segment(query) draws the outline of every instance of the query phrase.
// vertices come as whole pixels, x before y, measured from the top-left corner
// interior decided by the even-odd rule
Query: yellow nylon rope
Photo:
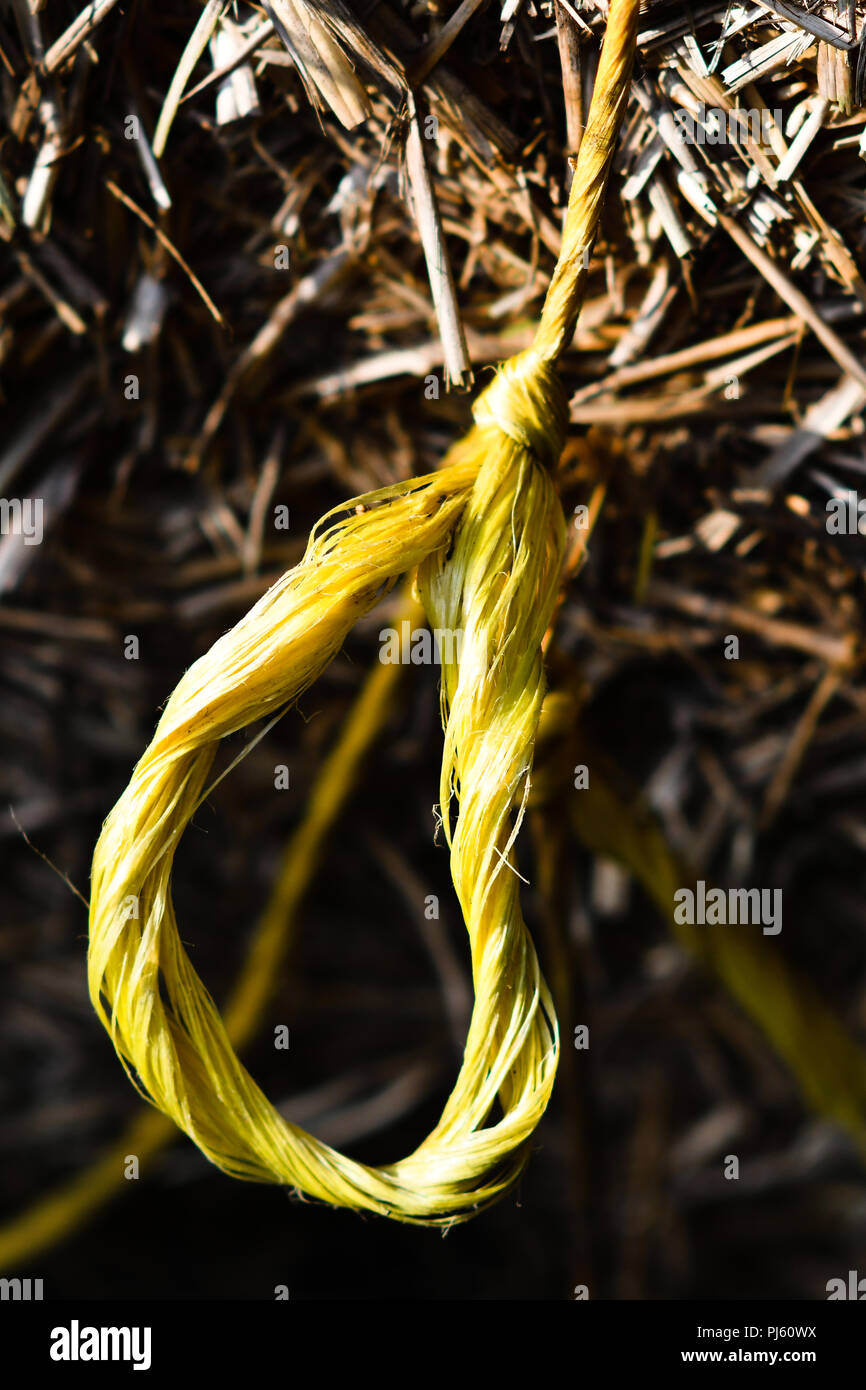
[[[698,926],[678,922],[674,910],[677,889],[696,880],[697,874],[671,850],[652,812],[639,796],[627,799],[619,793],[597,748],[592,750],[592,781],[575,795],[571,769],[589,760],[590,751],[581,728],[580,701],[572,689],[559,689],[546,697],[541,717],[532,804],[556,803],[571,822],[576,837],[595,854],[618,860],[638,880],[659,909],[680,944],[714,974],[760,1028],[798,1082],[807,1104],[848,1131],[866,1156],[866,1054],[813,987],[762,936],[730,931],[727,925],[709,923]]]
[[[377,663],[368,676],[317,776],[301,821],[286,844],[268,902],[256,926],[245,962],[225,1009],[226,1030],[234,1046],[240,1049],[249,1041],[278,979],[280,967],[290,943],[298,907],[319,866],[327,836],[354,787],[364,755],[381,730],[391,710],[395,688],[405,669],[401,664]],[[143,1166],[178,1133],[173,1122],[160,1112],[149,1109],[133,1118],[122,1134],[87,1168],[46,1194],[0,1228],[0,1270],[16,1266],[70,1234],[125,1185],[125,1160],[133,1154]],[[393,620],[398,628],[404,619],[412,624],[423,620],[423,609],[407,594]]]
[[[554,609],[566,527],[548,469],[562,449],[567,411],[554,363],[573,333],[605,184],[627,95],[637,29],[639,0],[613,0],[588,123],[574,177],[562,249],[533,347],[505,365],[475,404],[475,425],[437,473],[360,497],[322,519],[300,564],[283,577],[242,620],[187,671],[170,698],[150,744],[104,826],[93,860],[88,971],[92,1001],[134,1083],[224,1171],[240,1178],[291,1185],[310,1197],[411,1222],[437,1224],[465,1218],[499,1196],[518,1176],[528,1156],[527,1144],[548,1102],[558,1059],[557,1019],[521,914],[511,852],[522,818],[544,688],[540,643]],[[335,655],[353,624],[402,573],[415,569],[430,625],[463,634],[460,658],[443,666],[442,701],[446,729],[440,796],[453,877],[470,940],[475,1000],[462,1067],[437,1127],[410,1156],[381,1168],[356,1162],[282,1118],[238,1060],[221,1018],[181,944],[171,898],[171,865],[182,833],[201,801],[219,740],[293,703]],[[460,808],[452,826],[451,798]],[[497,1100],[501,1115],[487,1123]]]

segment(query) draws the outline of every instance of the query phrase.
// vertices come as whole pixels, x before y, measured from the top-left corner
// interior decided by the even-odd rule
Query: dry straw
[[[239,1178],[290,1185],[310,1197],[411,1222],[440,1223],[465,1218],[501,1194],[522,1171],[530,1138],[549,1100],[558,1058],[558,1031],[553,1006],[520,911],[517,876],[509,859],[523,816],[545,683],[540,646],[554,609],[566,527],[550,473],[561,451],[568,411],[554,365],[573,335],[608,172],[627,99],[637,29],[638,0],[613,0],[589,117],[574,177],[562,248],[532,348],[507,362],[475,403],[473,428],[433,475],[368,494],[322,519],[302,560],[184,675],[164,710],[150,745],[104,827],[93,858],[88,979],[92,1001],[134,1083],[223,1170]],[[208,777],[219,740],[258,720],[274,718],[306,690],[337,652],[352,626],[404,572],[415,571],[430,626],[464,633],[459,658],[442,666],[442,701],[445,730],[440,799],[454,882],[470,939],[475,1000],[462,1067],[438,1124],[414,1153],[394,1164],[375,1168],[350,1159],[282,1118],[240,1062],[219,1014],[181,944],[171,898],[171,865],[183,831],[207,792]]]

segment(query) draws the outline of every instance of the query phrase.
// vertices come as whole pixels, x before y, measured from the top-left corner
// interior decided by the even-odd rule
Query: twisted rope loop
[[[169,700],[150,744],[103,829],[93,861],[88,970],[91,999],[134,1083],[223,1170],[242,1179],[287,1184],[327,1202],[430,1225],[462,1219],[501,1195],[526,1162],[528,1141],[546,1106],[557,1070],[558,1034],[553,1006],[521,914],[512,854],[527,797],[535,736],[544,694],[541,641],[553,613],[566,529],[551,475],[564,441],[568,408],[553,365],[572,335],[586,276],[582,246],[590,246],[626,96],[637,25],[638,0],[613,0],[592,106],[573,184],[562,250],[533,348],[506,363],[475,404],[475,424],[437,473],[358,498],[324,519],[311,538],[305,557],[185,674]],[[170,869],[181,835],[201,801],[219,740],[297,701],[339,649],[349,630],[401,573],[414,569],[430,625],[463,634],[461,651],[442,667],[442,705],[445,733],[440,795],[453,878],[470,939],[475,1002],[461,1070],[438,1124],[413,1154],[378,1168],[349,1159],[282,1118],[238,1060],[221,1018],[181,944],[171,898]],[[497,1100],[502,1114],[487,1124]]]

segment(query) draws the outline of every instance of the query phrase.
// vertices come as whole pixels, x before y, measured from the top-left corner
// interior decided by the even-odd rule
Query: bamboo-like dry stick
[[[748,349],[767,341],[786,337],[797,330],[802,321],[795,314],[765,321],[706,340],[690,347],[628,365],[578,390],[572,397],[572,403],[577,404],[601,394],[683,370],[724,357],[729,353]]]
[[[92,33],[115,7],[119,0],[93,0],[79,14],[48,50],[45,56],[45,68],[49,72],[57,71],[75,54],[80,46],[89,39]]]
[[[158,119],[152,144],[153,155],[158,159],[163,155],[168,136],[184,89],[191,74],[209,42],[221,14],[226,6],[226,0],[208,0],[194,27],[171,81]]]
[[[566,134],[567,152],[571,158],[576,158],[583,136],[585,117],[583,90],[583,70],[580,28],[575,20],[573,11],[559,0],[555,7],[558,45],[562,75],[563,93],[566,115]]]
[[[784,301],[813,331],[842,369],[866,387],[866,368],[790,279],[732,216],[719,212],[719,224],[727,233]]]
[[[483,0],[462,0],[457,8],[430,43],[423,49],[409,70],[408,77],[411,84],[416,85],[424,80],[443,57],[483,2]]]
[[[754,486],[772,488],[780,486],[801,463],[820,447],[827,436],[842,425],[846,419],[863,411],[866,406],[866,390],[862,382],[845,375],[834,388],[809,407],[798,429],[776,449],[752,475]]]
[[[406,147],[406,169],[414,215],[423,247],[434,306],[443,347],[447,381],[460,389],[469,389],[474,379],[457,299],[452,267],[428,163],[419,115],[413,94],[409,92],[408,100],[409,123]]]

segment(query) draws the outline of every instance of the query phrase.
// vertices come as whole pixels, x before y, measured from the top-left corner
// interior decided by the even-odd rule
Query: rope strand
[[[612,0],[587,123],[576,162],[559,258],[547,292],[532,350],[545,362],[556,362],[571,342],[584,295],[590,252],[597,235],[607,182],[629,94],[639,20],[639,0]]]

